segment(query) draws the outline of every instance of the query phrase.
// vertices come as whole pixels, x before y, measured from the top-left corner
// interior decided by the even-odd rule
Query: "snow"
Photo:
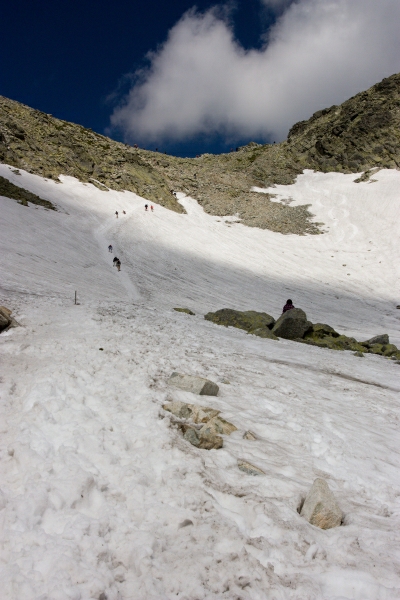
[[[280,600],[392,600],[400,597],[399,365],[382,357],[325,350],[292,342],[259,339],[235,329],[220,327],[204,320],[203,313],[223,307],[263,310],[277,317],[288,296],[315,322],[324,322],[360,340],[385,332],[400,347],[399,274],[400,171],[383,170],[374,176],[377,182],[354,184],[355,175],[303,173],[294,185],[272,188],[277,200],[308,204],[326,233],[316,236],[286,236],[243,226],[226,218],[207,215],[194,200],[178,194],[188,214],[177,214],[156,205],[154,213],[144,211],[145,200],[129,192],[103,192],[65,176],[59,184],[22,171],[19,177],[6,165],[0,165],[0,174],[58,205],[59,213],[1,198],[1,303],[9,307],[22,326],[1,334],[0,498],[2,598],[24,600],[201,600],[205,599]],[[238,428],[219,450],[199,450],[185,442],[161,406],[169,398],[216,407]],[[316,477],[325,477],[345,515],[343,526],[325,532],[308,524],[296,511]],[[208,377],[220,385],[219,397],[199,397],[167,387],[167,379],[173,371]],[[237,469],[237,460],[248,460],[267,475],[254,478]],[[197,316],[174,312],[173,306],[190,307]],[[111,266],[114,254],[122,260],[121,273]],[[257,441],[242,439],[248,429],[257,434]]]

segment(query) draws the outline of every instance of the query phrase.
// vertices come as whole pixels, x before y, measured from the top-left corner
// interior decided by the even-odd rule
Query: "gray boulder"
[[[327,483],[324,479],[317,478],[314,482],[305,500],[300,514],[311,524],[322,529],[328,529],[339,526],[342,520],[343,514],[336,501],[336,500]]]
[[[389,338],[388,334],[383,334],[375,336],[374,337],[362,343],[363,344],[370,346],[371,345],[378,344],[385,345],[389,344]]]
[[[217,384],[207,379],[196,376],[181,374],[174,372],[167,382],[172,386],[179,389],[201,395],[217,396],[219,389]]]
[[[272,329],[272,333],[276,336],[286,339],[294,340],[302,337],[308,331],[312,324],[307,319],[306,313],[301,309],[295,308],[283,313],[277,321]]]

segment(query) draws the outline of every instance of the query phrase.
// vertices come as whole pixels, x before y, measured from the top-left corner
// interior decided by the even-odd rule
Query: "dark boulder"
[[[315,324],[312,324],[309,329],[304,336],[305,339],[313,339],[315,340],[324,338],[326,336],[339,337],[339,333],[338,333],[330,326],[326,324],[319,323]]]
[[[286,339],[294,340],[299,338],[303,338],[304,334],[311,328],[311,324],[307,319],[306,313],[302,309],[296,308],[283,313],[281,316],[276,322],[272,329],[272,333],[278,337]]]
[[[367,346],[371,346],[377,344],[386,345],[384,344],[389,344],[389,338],[388,334],[381,334],[369,339],[362,343]]]

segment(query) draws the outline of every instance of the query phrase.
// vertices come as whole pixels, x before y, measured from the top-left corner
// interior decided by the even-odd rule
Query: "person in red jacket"
[[[283,309],[282,313],[288,312],[287,311],[295,308],[291,299],[288,299]]]

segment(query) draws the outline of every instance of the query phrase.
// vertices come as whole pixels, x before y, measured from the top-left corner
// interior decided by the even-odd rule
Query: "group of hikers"
[[[147,204],[144,205],[145,211],[148,211],[149,206]],[[151,212],[154,212],[154,207],[152,204],[150,207]],[[119,216],[119,215],[118,211],[115,211],[115,215],[117,219]],[[126,215],[126,211],[124,209],[122,212],[123,215]]]
[[[113,260],[113,266],[117,267],[118,273],[121,269],[121,262],[119,258],[115,256]],[[111,244],[108,246],[108,250],[111,254],[113,250],[113,248]],[[149,207],[148,204],[145,204],[144,208],[147,212]],[[154,212],[154,207],[152,204],[150,207],[151,212]],[[115,211],[115,215],[118,219],[119,215],[118,211]],[[121,212],[125,215],[126,215],[126,211],[124,210]]]
[[[295,308],[291,299],[288,299],[285,304],[283,308],[282,313],[283,314],[288,311]],[[118,272],[120,272],[121,268],[121,262],[119,258],[115,256],[113,260],[113,266],[117,267]],[[112,254],[113,248],[114,247],[110,244],[108,247],[108,251]],[[144,204],[145,211],[148,211],[148,204]],[[151,212],[153,212],[154,208],[152,204],[150,207]],[[117,219],[118,217],[118,211],[115,212]],[[171,191],[175,196],[176,192]],[[126,212],[122,210],[123,214],[126,214]]]
[[[121,262],[119,258],[115,256],[113,260],[113,266],[116,266],[118,271],[120,271],[121,267]],[[113,246],[111,244],[108,246],[108,250],[111,254],[113,250]]]

